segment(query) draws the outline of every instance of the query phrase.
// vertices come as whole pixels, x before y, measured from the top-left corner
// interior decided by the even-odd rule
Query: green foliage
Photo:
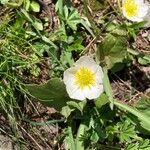
[[[103,83],[104,89],[107,95],[110,102],[110,106],[112,110],[113,108],[114,102],[113,95],[110,83],[108,76],[108,72],[106,68],[104,66],[103,71],[104,72]]]
[[[149,150],[150,148],[150,143],[149,139],[144,139],[146,140],[142,140],[142,141],[129,144],[125,149],[126,150]]]
[[[63,25],[67,25],[73,30],[77,30],[77,26],[80,22],[81,24],[81,19],[80,15],[79,15],[77,10],[71,7],[72,8],[69,8],[65,5],[63,8],[62,3],[61,1],[58,1],[56,5],[56,11],[58,11],[63,22],[61,22],[65,24]]]
[[[132,124],[127,120],[123,121],[125,122],[121,122],[117,123],[118,129],[118,136],[120,140],[120,142],[130,142],[131,140],[131,138],[135,138],[136,140],[137,134],[136,136],[135,126]]]
[[[22,6],[26,11],[30,11],[28,10],[35,12],[39,12],[40,11],[40,7],[39,3],[33,0],[0,0],[0,3],[4,5],[7,5],[11,7],[18,7]]]
[[[61,110],[66,104],[66,103],[69,99],[66,92],[65,87],[63,83],[60,79],[57,78],[49,80],[47,83],[40,85],[26,85],[27,90],[28,89],[32,96],[33,96],[39,100],[40,102],[45,104],[49,106],[52,106],[59,110]]]
[[[149,131],[150,131],[149,127],[150,125],[150,116],[147,114],[139,110],[137,110],[137,109],[122,103],[115,101],[114,100],[114,104],[122,109],[125,109],[126,110],[137,117],[138,117],[138,118],[140,121],[140,125],[145,129]]]
[[[0,16],[0,80],[0,108],[11,125],[13,133],[19,142],[23,139],[23,134],[20,134],[18,124],[21,124],[25,116],[21,110],[25,100],[35,100],[40,102],[45,105],[56,108],[62,114],[65,121],[64,140],[66,147],[71,150],[98,149],[111,149],[116,150],[120,149],[131,150],[150,150],[150,141],[148,140],[150,133],[150,113],[149,109],[150,105],[150,99],[143,96],[135,106],[130,106],[115,100],[113,90],[111,86],[110,77],[108,71],[121,70],[124,66],[128,67],[132,60],[137,59],[139,64],[147,66],[150,64],[150,59],[149,54],[137,51],[133,48],[132,43],[136,40],[137,34],[144,24],[144,22],[137,23],[125,22],[120,17],[115,11],[116,18],[111,8],[103,8],[108,2],[96,0],[89,1],[84,0],[80,3],[82,8],[82,2],[88,6],[83,6],[83,10],[82,14],[79,13],[78,8],[74,8],[71,1],[63,0],[57,0],[55,6],[55,12],[52,12],[52,19],[57,18],[59,23],[52,31],[45,30],[44,24],[38,15],[42,9],[37,1],[33,0],[0,0],[0,3],[10,8],[14,12],[4,13]],[[73,65],[75,61],[84,53],[96,56],[103,68],[104,76],[103,80],[104,92],[95,100],[76,101],[72,99],[67,95],[65,86],[62,80],[64,70]],[[46,70],[47,77],[44,81],[41,77]],[[93,14],[94,11],[102,10],[99,17],[99,13]],[[45,59],[48,64],[43,66]],[[100,18],[104,19],[100,24]],[[42,125],[40,121],[37,125]],[[76,5],[75,1],[73,4]]]
[[[127,119],[125,120],[126,119],[121,119],[123,120],[119,122],[114,125],[111,125],[106,128],[107,134],[109,140],[112,141],[114,140],[115,136],[116,135],[121,143],[128,142],[130,143],[133,139],[138,139],[138,137],[135,129],[135,125],[131,123],[131,121]]]
[[[23,0],[0,0],[0,3],[6,5],[13,7],[19,7],[23,4]]]
[[[97,97],[96,101],[95,99],[94,102],[96,107],[99,108],[100,108],[104,105],[109,102],[108,99],[108,98],[103,92],[98,99]]]
[[[3,4],[7,4],[9,0],[0,0],[0,3]]]
[[[137,104],[136,103],[136,108],[141,111],[145,114],[149,116],[150,116],[150,108],[149,110],[150,104],[150,98],[144,97],[145,96],[141,97],[141,98]]]
[[[145,24],[144,20],[143,22],[139,22],[130,24],[130,23],[126,25],[124,25],[123,29],[125,27],[130,37],[134,39],[135,41],[136,39],[136,37],[139,30],[141,28],[145,25]]]
[[[35,12],[39,12],[40,10],[40,5],[35,1],[31,1],[30,6],[31,10],[33,10]]]
[[[114,34],[107,34],[103,41],[100,43],[97,51],[97,56],[101,63],[102,63],[107,66],[108,69],[111,69],[115,64],[116,63],[122,62],[125,57],[126,57],[127,49],[127,39],[125,37]]]
[[[150,55],[141,55],[140,57],[139,55],[138,62],[142,65],[146,65],[150,64]]]
[[[21,11],[26,19],[28,20],[37,31],[42,31],[43,30],[43,26],[42,22],[38,19],[34,17],[32,17],[28,14],[26,10],[22,9],[21,10]]]

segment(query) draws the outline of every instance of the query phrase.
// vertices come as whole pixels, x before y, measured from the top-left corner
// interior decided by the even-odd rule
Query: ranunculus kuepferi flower
[[[103,76],[102,68],[91,58],[88,56],[81,56],[80,59],[75,62],[74,66],[68,69],[64,72],[64,75],[63,80],[66,86],[66,89],[68,94],[72,99],[83,100],[87,98],[88,99],[94,99],[100,96],[100,95],[103,91],[103,86],[102,82]]]
[[[123,14],[127,19],[132,21],[135,22],[146,21],[147,15],[149,15],[149,11],[150,7],[149,8],[149,3],[144,0],[122,0],[122,8]]]

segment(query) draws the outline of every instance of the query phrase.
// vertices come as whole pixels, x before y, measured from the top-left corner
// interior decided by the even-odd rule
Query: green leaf
[[[138,146],[139,148],[138,143],[132,143],[128,145],[127,146],[125,149],[126,150],[140,150],[138,148]]]
[[[39,12],[40,11],[40,7],[39,3],[35,2],[37,1],[32,1],[30,4],[30,6],[31,10],[35,12]]]
[[[34,17],[33,19],[33,23],[32,24],[37,30],[42,31],[43,29],[43,25],[41,21],[41,20],[38,19]]]
[[[49,44],[55,48],[56,51],[58,49],[57,45],[54,44],[50,39],[43,35],[41,37],[43,41]]]
[[[132,23],[132,24],[128,26],[128,28],[132,28],[133,29],[138,30],[143,27],[144,27],[144,26],[146,22],[147,21],[141,21],[143,22],[138,22]]]
[[[73,8],[70,8],[70,12],[71,11],[69,14],[65,14],[65,16],[66,22],[71,29],[72,27],[72,30],[77,30],[77,24],[81,23],[81,17],[79,15],[77,10]],[[68,12],[66,11],[66,9],[64,13]]]
[[[50,80],[46,83],[41,85],[31,84],[33,85],[26,85],[26,87],[32,96],[38,99],[39,102],[40,100],[40,102],[45,104],[49,106],[55,107],[56,109],[61,110],[62,108],[62,107],[66,106],[66,102],[70,100],[70,99],[67,94],[66,91],[65,87],[62,81],[58,78],[54,78]]]
[[[122,62],[126,55],[127,51],[127,39],[125,37],[113,34],[107,34],[107,35],[104,39],[99,45],[97,52],[97,56],[100,61],[106,65],[108,69],[111,69],[114,65],[115,63]]]
[[[40,19],[36,19],[38,18],[31,16],[31,18],[29,14],[25,9],[21,9],[21,11],[25,17],[30,23],[31,21],[32,26],[38,31],[42,31],[43,29],[43,25]]]
[[[104,8],[106,8],[106,6],[107,2],[103,0],[92,0],[88,1],[90,0],[84,0],[87,1],[87,5],[89,5],[91,10],[91,11],[95,11],[95,12],[100,10]]]
[[[86,150],[84,148],[84,144],[82,140],[81,139],[83,135],[84,137],[86,126],[86,125],[82,123],[81,122],[77,132],[76,143],[76,150]]]
[[[82,112],[83,112],[83,110],[86,105],[87,101],[86,100],[82,101],[81,102],[79,101],[80,102],[71,101],[67,102],[67,104],[70,108],[74,108],[75,110],[75,108]]]
[[[141,97],[141,98],[136,105],[136,108],[143,113],[150,117],[150,98],[146,97],[142,96],[144,97]]]
[[[150,125],[150,116],[141,111],[137,109],[132,107],[120,102],[116,101],[114,101],[114,104],[120,108],[124,110],[126,110],[130,113],[136,116],[140,121],[141,126],[145,129],[150,132],[150,127],[149,129]]]
[[[67,135],[69,136],[66,136],[65,141],[66,145],[68,150],[77,150],[76,147],[75,142],[73,137],[72,128],[69,126],[67,129]]]
[[[111,22],[107,24],[106,29],[107,32],[112,32],[110,33],[122,36],[126,36],[127,35],[127,31],[125,29],[121,28],[122,27],[117,24],[112,22]]]
[[[146,140],[142,140],[139,144],[139,150],[149,150],[150,148],[150,140],[148,139],[144,139]]]
[[[99,97],[95,100],[94,101],[95,105],[97,108],[101,108],[102,106],[109,102],[108,99],[107,95],[103,93],[99,96],[101,97]]]
[[[76,102],[78,101],[71,101],[67,102],[67,106],[63,107],[61,113],[61,114],[67,118],[70,116],[71,112],[72,112],[77,109],[82,113],[84,108],[86,105],[87,101],[85,100],[83,101],[79,102],[81,101]]]
[[[138,58],[138,62],[142,65],[146,65],[150,64],[150,55],[144,55],[146,56],[142,56]]]
[[[125,148],[125,150],[149,150],[150,148],[150,141],[147,139],[143,140],[143,138],[141,141],[137,141],[135,144],[135,142],[127,145]]]
[[[26,19],[32,23],[33,23],[33,21],[30,16],[25,9],[21,9],[21,11],[26,18]]]
[[[150,98],[144,97],[142,97],[136,105],[136,108],[142,113],[146,116],[149,117],[150,120],[150,108],[149,110],[150,106]],[[149,130],[150,132],[149,125],[149,124],[144,121],[145,122],[141,122],[141,126],[145,129]]]
[[[58,0],[55,6],[55,10],[56,12],[59,11],[59,12],[62,16],[63,12],[63,0]]]
[[[125,120],[125,121],[117,123],[117,125],[119,129],[119,137],[121,142],[130,142],[131,140],[131,138],[136,138],[137,136],[135,130],[135,126],[131,124],[128,120]]]
[[[30,6],[30,2],[31,4],[30,0],[25,0],[24,3],[24,7],[26,11],[28,11]]]
[[[5,4],[10,7],[18,7],[22,5],[23,1],[24,0],[15,0],[17,1],[13,0],[12,1],[8,0],[0,0],[0,3],[5,5]]]
[[[108,76],[108,71],[104,66],[103,70],[104,74],[103,81],[104,89],[106,93],[106,95],[107,95],[110,102],[110,106],[112,110],[113,108],[114,102],[112,89],[110,83]]]
[[[66,118],[68,118],[70,116],[71,112],[72,112],[76,109],[75,108],[71,108],[68,106],[64,106],[61,111],[60,113]]]
[[[73,57],[72,59],[72,54],[73,53],[69,52],[64,51],[63,53],[62,51],[61,58],[60,59],[62,63],[64,66],[68,64],[70,65],[68,66],[72,66],[74,62]]]
[[[82,44],[83,39],[79,37],[79,38],[74,40],[74,41],[70,46],[69,44],[66,50],[67,51],[71,51],[69,52],[74,51],[79,51],[80,52],[85,48]]]
[[[0,3],[4,5],[8,3],[9,0],[0,0]]]
[[[66,21],[68,18],[69,11],[67,6],[65,4],[64,9],[64,14]]]
[[[95,36],[92,30],[91,29],[91,25],[87,18],[82,18],[81,21],[81,23],[87,31],[91,34],[94,39],[95,37]]]

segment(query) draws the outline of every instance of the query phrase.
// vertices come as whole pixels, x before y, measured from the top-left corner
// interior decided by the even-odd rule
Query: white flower
[[[70,97],[70,98],[79,100],[90,99],[94,99],[100,96],[100,95],[103,91],[103,87],[102,82],[103,74],[102,69],[93,59],[88,56],[83,56],[78,60],[77,60],[74,66],[68,69],[64,72],[64,75],[63,80],[66,86],[66,88],[67,92]]]
[[[129,20],[134,21],[132,22],[137,22],[144,21],[146,16],[150,14],[148,14],[149,12],[149,6],[148,2],[145,2],[145,0],[123,0],[122,3],[122,7],[123,15]]]

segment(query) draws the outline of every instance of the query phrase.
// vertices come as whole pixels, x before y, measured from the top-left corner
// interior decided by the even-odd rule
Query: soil
[[[65,149],[64,144],[60,141],[64,138],[60,136],[66,124],[62,122],[58,123],[52,123],[43,124],[51,120],[61,120],[62,116],[53,108],[44,106],[37,102],[28,102],[30,101],[24,103],[23,109],[26,120],[22,120],[21,122],[18,122],[20,132],[20,136],[24,139],[27,139],[23,149],[44,150],[61,150]],[[137,99],[143,95],[148,95],[150,87],[150,67],[145,66],[141,66],[136,60],[134,60],[131,67],[125,68],[121,71],[117,73],[110,73],[111,80],[111,84],[113,91],[115,99],[116,98],[127,103],[135,103]],[[54,10],[54,4],[53,0],[38,0],[41,5],[41,11],[38,15],[42,21],[46,16],[48,19],[48,25],[45,26],[44,29],[49,34],[59,27],[59,22]],[[48,80],[49,80],[49,76],[48,72],[50,68],[47,62],[47,58],[41,62],[37,65],[40,67],[42,73],[37,77],[31,76],[26,70],[23,77],[25,83],[35,83],[40,84]],[[132,46],[139,51],[143,53],[150,54],[150,40],[149,42],[150,29],[141,30]],[[8,138],[6,133],[5,136],[0,135],[0,142],[5,143],[3,142],[8,141],[6,146],[3,144],[1,145],[6,148],[4,149],[1,147],[2,150],[12,150],[16,146],[14,142],[11,141],[9,137]],[[0,123],[0,127],[2,127],[11,134],[11,130],[9,127],[8,123],[5,118],[1,115]],[[83,13],[81,7],[81,2],[77,0],[73,0],[73,5],[79,9],[79,12]],[[102,15],[97,9],[95,12],[90,11],[95,18],[99,17],[97,14]],[[35,124],[38,122],[42,123],[42,125]],[[90,46],[94,48],[94,45]],[[0,15],[1,17],[1,12]]]

